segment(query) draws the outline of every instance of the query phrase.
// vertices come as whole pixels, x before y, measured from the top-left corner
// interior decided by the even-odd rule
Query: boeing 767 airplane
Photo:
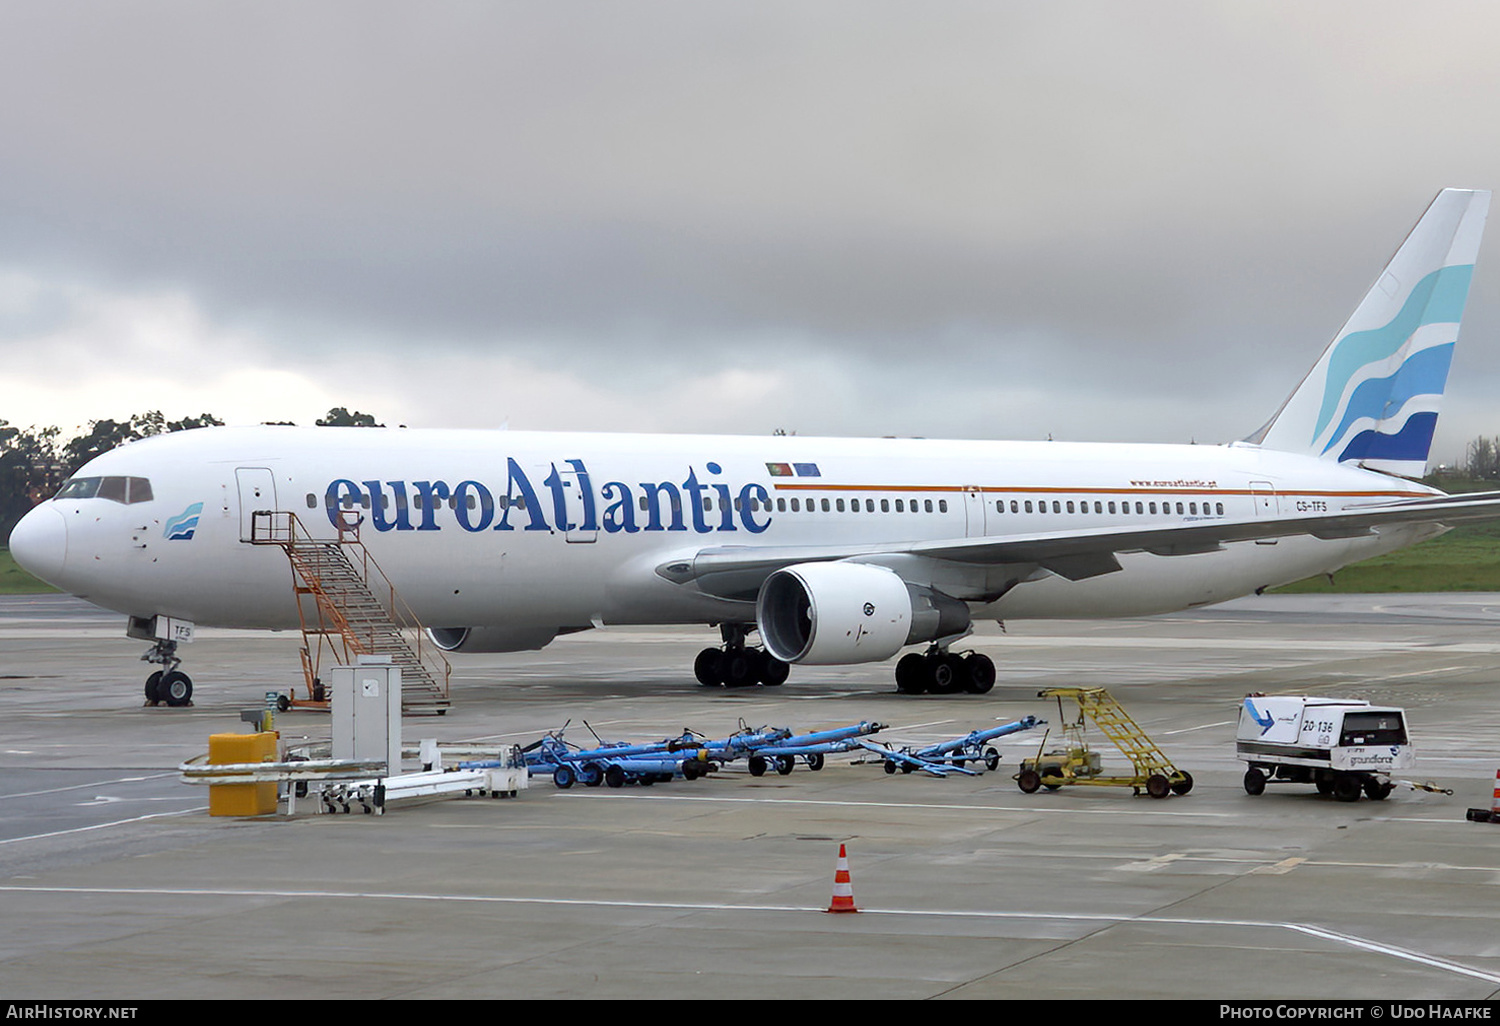
[[[176,667],[176,641],[151,624],[295,629],[300,618],[283,553],[251,541],[255,512],[295,513],[305,532],[330,540],[355,531],[435,640],[447,650],[497,652],[542,648],[557,635],[610,624],[718,624],[724,645],[703,650],[694,671],[704,685],[782,684],[791,665],[878,662],[918,645],[895,666],[900,691],[988,691],[996,677],[991,659],[953,650],[979,619],[1140,616],[1222,601],[1310,576],[1433,537],[1459,522],[1500,517],[1500,493],[1448,496],[1421,483],[1489,202],[1489,192],[1451,189],[1441,192],[1320,359],[1264,428],[1226,446],[255,427],[195,429],[130,443],[95,458],[16,526],[10,547],[21,566],[60,588],[132,618],[136,635],[158,638],[148,658],[170,666],[174,705],[192,685]]]

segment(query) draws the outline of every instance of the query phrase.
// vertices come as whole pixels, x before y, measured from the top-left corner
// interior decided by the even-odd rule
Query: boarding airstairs
[[[385,655],[402,670],[403,713],[443,715],[449,706],[450,663],[426,636],[426,632],[360,540],[357,524],[340,523],[336,541],[314,539],[290,511],[255,511],[252,516],[251,543],[280,546],[289,558],[304,643],[302,654],[307,700],[290,704],[326,704],[327,689],[320,676],[324,654],[331,654],[339,663],[352,664],[358,655]]]

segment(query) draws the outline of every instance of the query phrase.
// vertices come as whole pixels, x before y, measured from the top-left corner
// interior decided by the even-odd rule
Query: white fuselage
[[[63,496],[41,505],[17,529],[34,573],[99,605],[135,616],[163,615],[215,626],[288,628],[299,623],[288,560],[277,547],[249,545],[251,512],[292,510],[313,536],[336,537],[335,516],[358,519],[361,538],[418,617],[429,626],[577,628],[600,624],[751,622],[754,602],[718,598],[658,575],[656,567],[716,547],[872,545],[1128,527],[1325,515],[1358,505],[1437,493],[1420,485],[1324,460],[1244,445],[1209,446],[261,427],[191,430],[126,445],[97,458],[75,476],[148,480],[145,501]],[[1076,581],[1036,571],[995,599],[1006,567],[939,564],[905,555],[875,560],[972,604],[975,618],[1098,617],[1149,614],[1216,602],[1320,573],[1430,537],[1441,529],[1418,524],[1335,541],[1301,537],[1228,543],[1222,550],[1189,555],[1123,554],[1120,571]]]

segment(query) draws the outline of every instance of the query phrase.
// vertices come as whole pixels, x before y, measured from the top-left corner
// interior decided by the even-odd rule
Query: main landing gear
[[[163,669],[151,673],[146,680],[144,690],[147,705],[163,704],[173,707],[190,706],[193,687],[191,678],[177,669],[182,660],[176,656],[177,642],[158,638],[151,648],[141,657],[143,661],[162,665]]]
[[[785,682],[789,674],[789,664],[775,658],[762,649],[745,647],[748,629],[745,625],[721,624],[721,634],[725,643],[723,648],[707,648],[701,651],[695,661],[694,670],[696,678],[704,686],[744,687],[753,685],[778,686]]]
[[[899,660],[896,667],[897,690],[905,694],[950,694],[962,692],[984,694],[992,689],[996,680],[996,667],[989,657],[977,652],[960,655],[949,652],[934,644],[924,653],[910,653]]]

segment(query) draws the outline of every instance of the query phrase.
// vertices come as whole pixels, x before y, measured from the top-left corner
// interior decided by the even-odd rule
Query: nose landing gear
[[[177,641],[158,638],[151,648],[140,658],[144,661],[162,665],[163,669],[151,673],[146,679],[144,691],[147,704],[153,706],[164,704],[170,707],[183,707],[191,705],[193,686],[191,678],[177,669],[182,661],[176,656]]]

